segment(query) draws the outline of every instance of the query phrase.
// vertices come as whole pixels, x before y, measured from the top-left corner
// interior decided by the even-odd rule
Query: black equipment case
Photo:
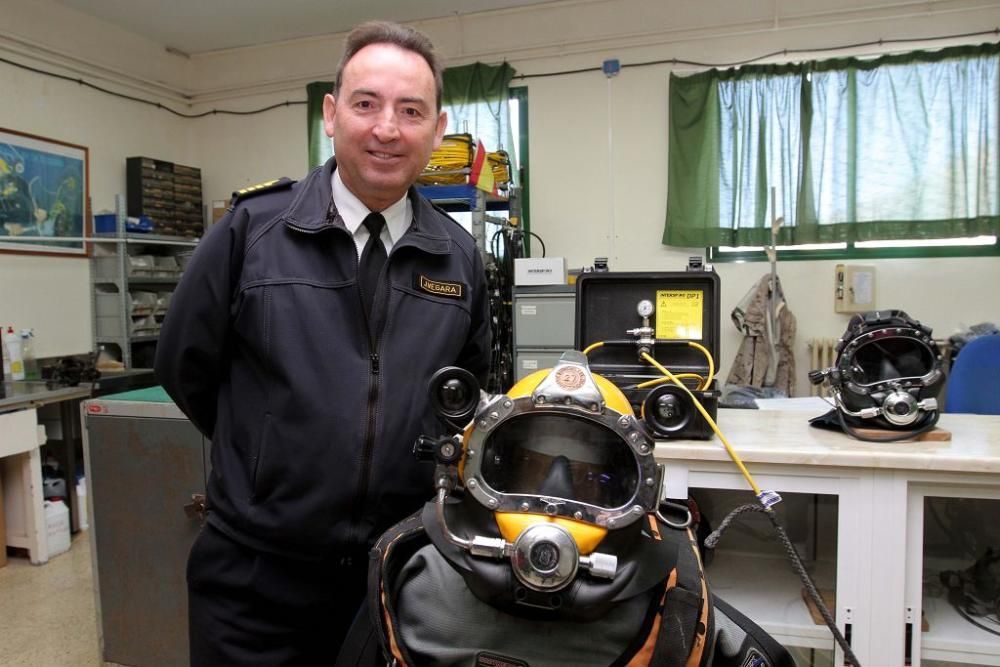
[[[667,439],[709,439],[714,435],[711,427],[694,405],[687,393],[669,381],[642,388],[636,386],[663,377],[662,373],[640,356],[640,348],[647,349],[652,357],[674,375],[694,373],[708,380],[708,360],[702,351],[689,345],[689,340],[709,350],[718,369],[720,318],[720,280],[714,270],[704,268],[699,258],[693,258],[687,270],[676,272],[597,272],[581,274],[576,280],[576,308],[575,345],[580,351],[597,342],[605,343],[588,354],[590,368],[622,389],[638,415],[642,415],[655,437]],[[720,393],[714,380],[700,390],[698,379],[682,379],[685,385],[715,420]],[[654,309],[645,326],[637,305],[644,300],[652,303]],[[645,337],[639,332],[628,332],[648,325]]]

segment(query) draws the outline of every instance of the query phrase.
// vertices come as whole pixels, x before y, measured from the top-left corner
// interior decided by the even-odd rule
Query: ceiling
[[[365,20],[377,19],[411,22],[544,3],[553,0],[283,0],[171,0],[55,0],[60,4],[113,24],[163,45],[190,55],[217,50],[347,31]]]

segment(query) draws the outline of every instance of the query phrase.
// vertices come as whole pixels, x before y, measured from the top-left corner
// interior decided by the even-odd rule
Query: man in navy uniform
[[[324,100],[324,131],[333,139],[336,156],[297,183],[284,178],[236,193],[229,213],[206,234],[185,271],[162,327],[156,358],[157,378],[194,424],[212,441],[206,524],[192,548],[188,564],[190,642],[192,665],[318,664],[332,661],[365,594],[367,550],[380,533],[425,502],[431,463],[419,464],[410,453],[417,436],[440,429],[427,407],[427,382],[434,371],[449,364],[464,367],[485,383],[489,366],[490,320],[482,257],[471,235],[426,200],[412,186],[445,131],[441,68],[428,38],[407,26],[377,22],[361,25],[349,34],[332,91]]]

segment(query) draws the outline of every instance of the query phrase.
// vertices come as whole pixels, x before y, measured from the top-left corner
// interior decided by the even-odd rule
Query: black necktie
[[[385,219],[381,214],[372,212],[362,221],[369,232],[370,236],[362,252],[359,267],[359,279],[362,297],[366,312],[370,315],[376,292],[381,272],[387,258],[385,247],[380,238],[381,232],[385,224]]]

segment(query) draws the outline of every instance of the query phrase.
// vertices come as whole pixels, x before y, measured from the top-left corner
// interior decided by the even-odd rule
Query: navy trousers
[[[259,551],[237,542],[210,525],[205,525],[192,547],[187,569],[191,667],[215,667],[225,665],[314,665],[333,664],[346,634],[365,596],[368,559],[362,553],[350,560],[340,557],[318,562],[298,560]]]

